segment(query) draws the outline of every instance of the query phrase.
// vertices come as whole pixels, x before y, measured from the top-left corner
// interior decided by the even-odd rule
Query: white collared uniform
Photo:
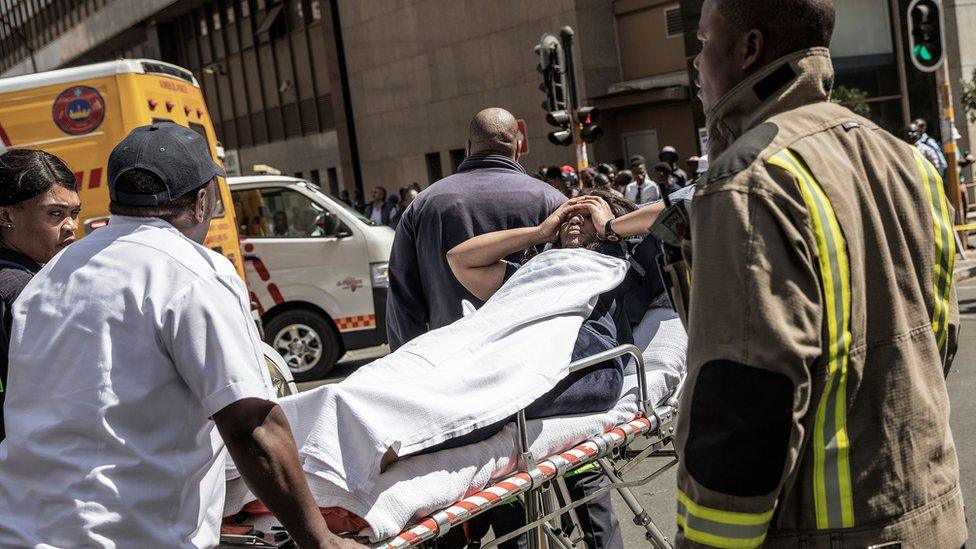
[[[189,240],[163,220],[113,217],[109,225],[69,246],[36,275],[14,304],[6,410],[7,439],[0,444],[0,547],[212,547],[217,543],[224,493],[224,446],[210,417],[228,405],[247,397],[270,399],[270,386],[243,282],[227,259]]]
[[[637,200],[638,196],[638,184],[635,180],[626,185],[624,194],[625,198],[641,205],[647,204],[661,200],[661,194],[660,187],[654,182],[645,176],[644,180],[641,184],[641,194],[640,201]]]

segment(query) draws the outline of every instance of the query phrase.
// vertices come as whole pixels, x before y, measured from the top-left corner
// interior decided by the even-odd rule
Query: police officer
[[[835,16],[831,0],[705,0],[698,33],[704,48],[695,61],[709,133],[710,170],[698,182],[684,259],[691,263],[688,369],[677,430],[679,547],[961,547],[967,538],[956,453],[948,421],[949,402],[944,379],[956,347],[958,308],[952,282],[954,247],[949,210],[937,170],[912,147],[828,99],[834,77],[828,49]],[[658,205],[608,223],[606,229],[625,235],[661,212]],[[665,210],[657,222],[673,219]]]

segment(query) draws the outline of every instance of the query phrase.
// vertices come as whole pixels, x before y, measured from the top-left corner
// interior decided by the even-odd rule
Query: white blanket
[[[518,464],[515,442],[516,431],[514,423],[510,423],[498,434],[482,442],[430,454],[413,456],[397,462],[377,477],[372,491],[351,493],[336,489],[334,484],[306,470],[306,477],[314,497],[320,507],[340,507],[362,518],[369,524],[369,528],[359,533],[374,542],[396,535],[413,519],[425,516],[487,486],[491,480],[498,479],[514,472]],[[636,376],[629,376],[625,381],[625,392],[617,406],[607,413],[529,420],[530,451],[540,459],[558,453],[594,435],[634,418],[637,410]],[[235,472],[229,472],[224,516],[234,515],[255,498]],[[291,421],[298,414],[311,411],[318,405],[308,392],[283,399],[282,406]],[[253,525],[261,529],[278,523],[272,516],[265,516]],[[663,379],[657,373],[648,375],[654,387],[663,387]],[[664,393],[654,393],[651,399],[664,397]]]
[[[488,485],[490,481],[511,474],[517,465],[514,425],[510,424],[499,434],[483,442],[426,455],[412,456],[396,463],[377,478],[372,491],[352,493],[336,489],[335,485],[313,472],[306,470],[306,477],[319,507],[342,507],[362,518],[371,526],[361,533],[375,542],[396,535],[413,519],[422,517]],[[650,402],[659,402],[675,389],[684,372],[686,337],[680,323],[670,310],[652,309],[635,332],[635,343],[644,350]],[[608,413],[534,420],[529,422],[531,450],[538,458],[549,456],[634,417],[636,410],[636,375],[626,377],[620,403]],[[291,423],[298,444],[302,445],[308,435],[309,425],[320,404],[314,393],[304,393],[283,399],[281,404]],[[233,515],[254,498],[235,471],[229,471],[224,516]],[[274,517],[264,517],[264,521],[274,522]],[[259,523],[255,526],[267,529],[268,525]]]
[[[315,389],[320,404],[315,423],[301,449],[305,470],[332,484],[342,492],[370,492],[379,473],[381,458],[390,448],[399,455],[412,454],[511,416],[551,389],[565,375],[581,322],[591,313],[599,295],[621,283],[628,267],[624,261],[591,251],[558,249],[540,254],[527,263],[478,311],[452,324],[419,337],[397,351],[362,368],[341,383]]]

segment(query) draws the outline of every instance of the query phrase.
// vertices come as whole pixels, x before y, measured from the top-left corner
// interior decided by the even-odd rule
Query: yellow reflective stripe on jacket
[[[933,216],[935,251],[935,258],[933,275],[934,283],[934,301],[932,319],[932,325],[943,362],[946,357],[949,321],[950,293],[954,267],[955,245],[947,198],[945,194],[942,179],[931,163],[916,152],[915,161],[930,199]]]
[[[770,158],[769,163],[781,167],[795,177],[809,212],[818,252],[818,261],[823,289],[825,321],[827,329],[827,375],[825,388],[817,407],[811,446],[814,458],[813,479],[816,522],[818,529],[854,527],[853,502],[849,456],[850,448],[846,424],[847,408],[847,383],[849,356],[852,337],[850,331],[851,298],[850,271],[846,241],[828,197],[802,160],[787,148]]]
[[[682,491],[678,489],[677,523],[683,530],[686,539],[699,543],[725,549],[751,549],[761,546],[766,536],[768,525],[773,514],[773,509],[763,513],[752,513],[725,511],[709,508],[695,503]]]

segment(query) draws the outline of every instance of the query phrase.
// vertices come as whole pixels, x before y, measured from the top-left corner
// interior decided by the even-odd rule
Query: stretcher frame
[[[665,449],[673,443],[674,425],[678,413],[677,392],[673,392],[661,406],[649,401],[644,360],[641,351],[634,345],[623,345],[572,363],[569,367],[569,373],[587,369],[617,357],[630,356],[635,360],[638,372],[638,413],[633,420],[620,424],[606,433],[596,435],[566,451],[537,462],[528,449],[530,445],[524,408],[517,413],[516,420],[517,428],[516,447],[519,457],[519,471],[448,507],[414,523],[392,538],[372,545],[374,549],[396,549],[421,546],[436,547],[436,540],[452,529],[481,514],[516,497],[523,502],[526,512],[526,525],[481,547],[489,548],[527,533],[529,549],[573,549],[581,540],[579,535],[574,537],[562,529],[561,518],[567,514],[574,525],[572,532],[581,533],[575,509],[611,490],[616,490],[634,515],[633,523],[646,529],[645,539],[656,549],[670,549],[672,544],[656,525],[632,492],[630,488],[644,485],[676,465],[677,459],[673,449]],[[609,480],[609,484],[576,501],[571,501],[564,478],[565,474],[591,463],[596,463]],[[626,482],[622,476],[644,460],[653,458],[667,458],[666,462],[644,478]],[[648,441],[646,447],[633,451],[629,445],[638,440]]]
[[[465,498],[408,526],[398,535],[372,545],[374,549],[385,548],[436,547],[436,540],[467,521],[517,497],[523,502],[526,512],[526,525],[480,547],[489,548],[527,533],[529,549],[571,549],[581,546],[581,529],[574,510],[611,490],[617,491],[633,514],[633,523],[646,529],[645,539],[656,549],[672,549],[672,543],[660,530],[631,491],[632,487],[643,486],[678,464],[674,450],[666,448],[673,443],[674,425],[678,411],[676,390],[661,404],[649,402],[645,365],[641,351],[635,345],[622,345],[615,348],[572,363],[567,368],[571,374],[619,357],[631,356],[637,365],[639,394],[636,417],[606,432],[592,437],[563,452],[538,461],[528,449],[530,445],[525,410],[521,410],[516,414],[517,434],[515,444],[519,461],[518,471]],[[608,484],[576,501],[571,500],[564,476],[590,463],[596,463],[609,480]],[[282,530],[272,534],[221,535],[221,543],[234,546],[279,547],[288,539]],[[645,459],[664,458],[665,462],[645,477],[628,482],[622,477]],[[569,533],[562,528],[562,517],[566,515],[574,526]],[[639,440],[647,441],[644,448],[632,449],[631,444]]]

